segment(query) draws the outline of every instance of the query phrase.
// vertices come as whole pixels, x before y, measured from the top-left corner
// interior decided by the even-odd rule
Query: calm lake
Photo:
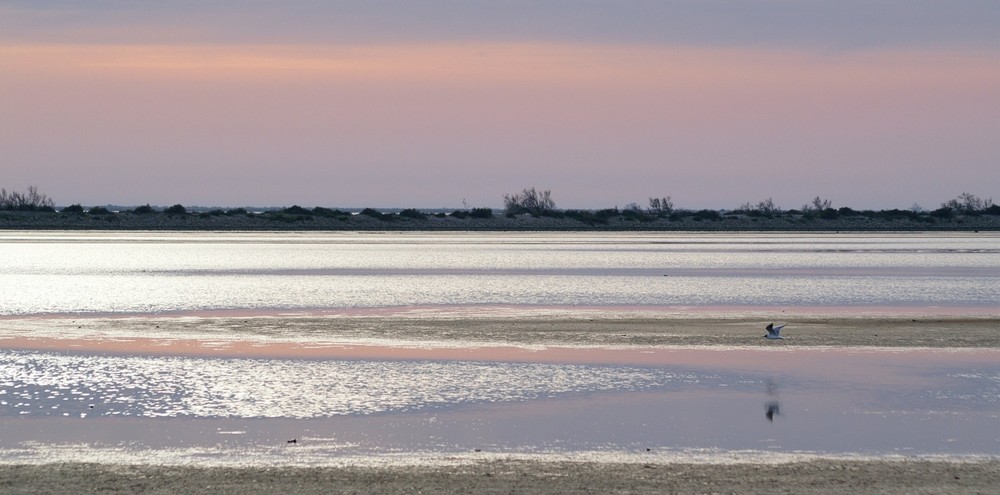
[[[201,313],[215,311],[255,312],[332,312],[373,308],[518,306],[525,307],[751,308],[756,307],[817,308],[953,308],[961,312],[992,312],[997,305],[1000,282],[1000,234],[865,234],[437,233],[234,233],[0,232],[0,315]]]
[[[529,359],[362,359],[211,358],[182,355],[83,352],[68,346],[56,352],[0,348],[0,462],[94,461],[217,464],[325,464],[336,462],[408,462],[423,456],[537,455],[634,461],[796,456],[1000,456],[1000,350],[737,348],[534,349]],[[48,319],[168,316],[202,318],[212,314],[279,315],[333,315],[418,309],[426,315],[448,315],[457,308],[478,312],[595,309],[629,311],[743,314],[770,307],[796,313],[997,315],[1000,281],[1000,234],[958,234],[303,233],[2,232],[0,240],[0,337],[14,331],[4,325],[29,318],[42,329]],[[289,329],[287,339],[310,339]]]

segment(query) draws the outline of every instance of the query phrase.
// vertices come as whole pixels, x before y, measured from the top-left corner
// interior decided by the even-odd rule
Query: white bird
[[[773,323],[767,325],[766,329],[768,333],[764,337],[768,339],[781,339],[785,338],[780,335],[781,329],[786,325],[784,324],[775,327]]]

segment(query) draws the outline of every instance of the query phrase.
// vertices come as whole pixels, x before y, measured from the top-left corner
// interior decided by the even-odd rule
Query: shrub
[[[169,207],[164,210],[164,213],[171,215],[184,215],[188,212],[185,207],[179,204],[174,205]]]
[[[92,215],[96,215],[101,216],[106,215],[110,215],[111,213],[106,207],[95,206],[90,209],[88,213]]]
[[[919,214],[908,210],[890,209],[892,210],[885,210],[878,212],[877,217],[889,220],[905,220],[903,219],[916,220],[919,216]]]
[[[473,208],[469,213],[469,217],[480,219],[488,219],[493,218],[493,210],[490,208]]]
[[[607,209],[601,209],[594,212],[595,217],[602,220],[605,224],[609,219],[620,216],[620,211],[616,208],[609,208]]]
[[[828,199],[823,199],[817,195],[810,204],[803,205],[802,212],[807,213],[816,213],[831,209],[832,209],[832,202]]]
[[[314,217],[307,215],[287,215],[280,211],[274,212],[269,212],[265,218],[272,221],[278,221],[287,223],[311,221]]]
[[[659,198],[649,198],[649,209],[652,214],[659,216],[666,216],[673,212],[674,206],[670,196]]]
[[[536,216],[554,210],[555,204],[551,197],[551,190],[538,191],[534,187],[524,189],[520,194],[504,194],[504,200],[505,208],[508,214],[515,214],[528,213]]]
[[[405,209],[399,212],[398,215],[400,217],[418,220],[422,220],[427,218],[427,215],[415,209],[409,208],[411,209]]]
[[[75,213],[77,214],[84,213],[84,208],[79,204],[73,204],[62,209],[62,213]]]
[[[358,214],[371,217],[380,220],[390,220],[393,216],[384,214],[383,213],[371,208],[365,208]]]
[[[4,189],[0,188],[0,209],[6,210],[35,211],[45,208],[50,209],[42,211],[54,211],[54,201],[43,194],[40,194],[35,186],[29,186],[26,193],[21,193],[14,191],[9,193]]]
[[[819,213],[819,217],[826,220],[836,220],[839,216],[838,210],[831,208],[826,208]]]
[[[312,215],[312,211],[309,210],[297,205],[292,206],[284,209],[280,211],[285,214],[294,215],[308,215],[306,216]]]
[[[942,208],[948,208],[956,212],[966,214],[974,214],[986,211],[993,206],[992,198],[984,199],[970,193],[964,192],[956,198],[942,204]]]
[[[628,208],[623,210],[621,214],[624,219],[628,220],[644,222],[649,222],[654,220],[654,216],[646,214],[637,208]]]
[[[774,215],[781,212],[780,208],[775,205],[772,198],[767,199],[759,202],[755,205],[747,202],[740,206],[736,211],[742,213],[744,213],[752,217],[762,217],[773,218]]]
[[[935,218],[944,219],[950,219],[954,217],[955,213],[953,209],[948,207],[943,207],[930,212],[930,216]]]
[[[714,221],[721,220],[721,216],[718,211],[712,210],[705,209],[695,212],[692,216],[694,220],[698,221],[707,220]]]
[[[141,215],[148,214],[156,213],[156,210],[148,204],[141,206],[137,207],[130,212]]]
[[[607,210],[601,210],[597,212],[586,210],[567,210],[564,212],[566,217],[571,218],[580,222],[592,225],[597,224],[607,224],[609,218],[616,217],[618,213],[616,209],[611,209]]]
[[[244,208],[233,208],[235,209],[230,209],[225,212],[226,216],[243,215],[247,215],[248,213],[246,209]]]
[[[333,218],[344,219],[350,216],[349,213],[338,210],[327,208],[320,207],[316,207],[312,209],[312,213],[318,216],[325,217]]]

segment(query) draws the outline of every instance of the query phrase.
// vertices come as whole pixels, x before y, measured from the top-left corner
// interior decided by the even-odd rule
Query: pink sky
[[[723,43],[590,39],[379,39],[302,41],[269,37],[191,41],[168,30],[151,42],[130,27],[90,26],[113,42],[58,26],[61,34],[0,38],[0,186],[17,191],[34,184],[60,204],[264,205],[424,207],[501,206],[503,194],[532,186],[551,190],[558,208],[599,208],[646,203],[650,196],[671,196],[680,208],[732,208],[771,197],[782,208],[797,208],[819,194],[839,207],[905,209],[916,203],[930,210],[965,191],[992,198],[1000,180],[1000,44],[897,43],[861,48],[831,49],[809,43]],[[23,23],[40,22],[18,10]]]

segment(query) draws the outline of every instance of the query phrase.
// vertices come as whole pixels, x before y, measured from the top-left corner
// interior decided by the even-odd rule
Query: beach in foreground
[[[467,462],[450,466],[285,468],[198,468],[194,467],[74,464],[27,466],[0,465],[0,491],[7,493],[233,493],[248,494],[281,493],[368,493],[391,494],[424,493],[511,493],[538,494],[575,493],[770,493],[825,494],[860,493],[997,493],[1000,462],[858,461],[823,460],[775,464],[622,464],[578,462],[500,461]]]
[[[351,317],[159,317],[103,319],[15,318],[0,321],[0,345],[7,349],[62,350],[126,353],[234,356],[330,357],[344,350],[344,344],[377,357],[386,342],[403,342],[403,354],[464,352],[475,348],[486,354],[496,346],[523,347],[593,346],[602,348],[629,347],[727,347],[731,346],[933,348],[1000,348],[1000,321],[994,317],[927,316],[869,317],[854,318],[819,316],[790,318],[785,341],[772,342],[762,338],[764,319],[611,317],[444,318],[355,316]],[[315,467],[275,466],[223,467],[84,463],[0,464],[0,491],[7,493],[86,493],[116,491],[131,493],[419,493],[845,493],[996,493],[1000,461],[994,458],[794,458],[770,460],[719,457],[695,462],[653,460],[649,462],[596,462],[592,459],[453,456],[430,463],[344,464]],[[282,329],[293,328],[296,335],[309,337],[300,341],[281,339]],[[258,343],[250,346],[233,335],[235,327]]]

